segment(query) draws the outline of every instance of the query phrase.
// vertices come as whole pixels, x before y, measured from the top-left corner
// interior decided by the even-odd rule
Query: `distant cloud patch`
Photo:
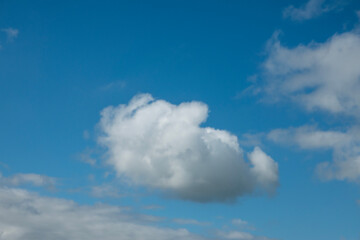
[[[283,17],[285,18],[289,18],[295,21],[302,21],[311,19],[316,17],[326,12],[328,12],[337,8],[342,5],[340,1],[333,1],[332,3],[326,4],[326,0],[310,0],[304,5],[299,7],[295,7],[292,5],[284,9],[283,13]]]
[[[91,187],[91,195],[98,198],[119,198],[123,196],[120,194],[118,189],[113,185],[109,184],[102,184],[104,185],[95,186]]]
[[[233,225],[246,225],[249,224],[245,221],[241,219],[233,219],[232,222]]]
[[[273,130],[268,134],[268,138],[272,141],[284,144],[294,144],[303,149],[331,149],[333,152],[333,161],[320,163],[317,167],[317,172],[320,178],[324,180],[328,180],[335,179],[339,180],[360,181],[360,128],[356,127],[351,128],[346,131],[324,131],[312,126],[303,126],[298,128],[280,129]]]
[[[19,31],[20,30],[16,29],[10,27],[8,28],[2,28],[1,31],[5,33],[8,41],[10,42],[14,40],[14,39],[18,37]]]
[[[210,225],[210,223],[208,222],[201,222],[197,220],[193,219],[173,219],[173,223],[174,222],[178,224],[185,225],[194,225],[203,226]]]
[[[103,91],[109,91],[111,90],[122,89],[126,87],[126,82],[124,81],[113,81],[115,82],[111,82],[105,85],[100,88]]]
[[[7,177],[2,176],[0,172],[0,185],[11,186],[15,186],[30,185],[38,187],[41,187],[54,188],[56,183],[56,179],[54,178],[42,175],[30,173],[26,174],[24,173],[20,173]]]
[[[260,236],[256,236],[247,232],[237,231],[231,231],[227,232],[219,232],[218,235],[221,239],[241,240],[272,240],[270,239],[269,238]]]
[[[84,151],[78,154],[77,153],[77,158],[81,161],[88,164],[92,166],[95,166],[97,162],[96,158],[94,156],[96,151],[90,148],[86,148]]]
[[[163,206],[155,205],[147,205],[142,207],[144,208],[142,209],[151,210],[155,210],[164,209],[164,207]]]

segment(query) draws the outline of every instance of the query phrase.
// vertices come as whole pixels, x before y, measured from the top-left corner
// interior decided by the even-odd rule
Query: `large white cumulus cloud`
[[[108,163],[114,166],[119,176],[125,177],[133,183],[161,190],[174,197],[201,202],[234,200],[238,196],[249,193],[259,188],[271,192],[275,190],[278,183],[278,168],[273,159],[265,154],[260,148],[256,148],[250,156],[251,165],[244,160],[242,149],[239,147],[237,137],[224,130],[218,130],[208,127],[199,127],[206,121],[208,114],[208,107],[202,102],[187,102],[176,106],[163,100],[154,100],[150,94],[142,94],[134,97],[129,104],[105,108],[101,114],[100,128],[103,134],[98,139],[101,144],[107,148]]]

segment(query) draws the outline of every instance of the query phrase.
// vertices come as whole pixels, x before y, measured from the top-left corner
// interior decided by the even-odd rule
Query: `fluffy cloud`
[[[0,239],[5,240],[41,240],[45,239],[60,240],[70,239],[85,240],[113,240],[117,239],[128,240],[152,239],[165,240],[171,239],[174,240],[188,239],[192,240],[203,239],[191,233],[184,229],[172,229],[155,227],[151,225],[146,217],[127,213],[126,211],[118,207],[105,205],[87,206],[80,206],[71,201],[57,198],[53,198],[41,197],[37,195],[23,190],[10,188],[0,188]]]
[[[299,128],[281,129],[273,130],[268,134],[268,138],[273,141],[287,144],[291,143],[296,145],[303,149],[331,149],[333,152],[333,162],[324,162],[318,165],[317,172],[322,179],[327,180],[333,179],[355,181],[359,181],[360,177],[360,129],[355,127],[343,132],[339,131],[323,131],[311,126],[304,126]]]
[[[286,144],[291,143],[297,145],[303,149],[329,149],[333,151],[333,160],[324,162],[317,166],[317,172],[322,179],[327,180],[333,179],[354,181],[358,181],[360,177],[360,130],[359,126],[360,114],[360,69],[358,65],[360,61],[360,35],[358,29],[352,31],[334,35],[323,43],[313,43],[306,45],[300,45],[294,48],[283,47],[276,36],[269,42],[268,57],[263,65],[265,82],[262,90],[269,99],[274,101],[283,100],[291,100],[301,105],[310,112],[320,110],[338,117],[346,116],[353,120],[353,126],[347,126],[347,131],[331,130],[320,130],[315,127],[305,126],[297,128],[279,129],[270,132],[268,136],[273,141]]]
[[[334,4],[330,5],[325,5],[325,0],[309,0],[306,4],[298,8],[295,7],[291,5],[284,10],[283,13],[284,18],[290,18],[293,20],[297,21],[301,21],[311,19],[320,15],[325,12],[327,12],[335,8],[337,5]]]
[[[359,116],[360,112],[360,70],[359,66],[360,58],[360,36],[358,32],[354,31],[340,34],[336,34],[323,43],[311,43],[307,45],[300,45],[294,48],[289,48],[282,46],[276,36],[270,41],[268,50],[269,55],[263,66],[266,83],[264,90],[272,100],[289,99],[303,105],[307,110],[311,111],[319,109],[334,114],[340,114],[355,115]]]
[[[214,129],[209,127],[199,127],[206,121],[208,114],[208,107],[202,102],[188,102],[174,105],[162,100],[154,100],[150,94],[142,94],[134,97],[129,104],[105,108],[101,114],[101,120],[99,124],[102,134],[98,139],[99,143],[107,148],[107,163],[114,166],[119,176],[124,177],[133,183],[161,190],[174,197],[200,202],[233,200],[238,196],[250,193],[256,189],[264,189],[270,193],[274,191],[278,183],[278,171],[277,164],[259,148],[255,148],[254,152],[248,154],[251,165],[243,159],[243,150],[239,147],[237,137],[226,131]]]

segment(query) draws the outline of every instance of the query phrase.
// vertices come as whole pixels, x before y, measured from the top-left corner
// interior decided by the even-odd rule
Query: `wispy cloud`
[[[89,131],[88,130],[84,130],[83,133],[83,138],[86,140],[90,139],[91,136]]]
[[[9,167],[6,163],[0,162],[0,167],[7,169],[9,169]]]
[[[163,206],[155,205],[146,205],[148,206],[144,206],[141,208],[148,210],[153,210],[164,209],[164,207]]]
[[[174,222],[178,224],[185,225],[193,225],[204,226],[209,225],[212,223],[206,222],[201,222],[197,220],[193,219],[183,219],[177,218],[179,219],[173,219],[173,223]]]
[[[311,19],[316,17],[324,13],[338,8],[343,5],[343,1],[334,1],[331,3],[327,3],[326,0],[309,0],[305,5],[298,7],[290,6],[284,9],[283,13],[283,17],[285,18],[289,18],[295,21],[302,21]]]
[[[91,189],[91,195],[98,198],[119,198],[123,196],[119,193],[119,191],[114,185],[108,184],[102,184],[104,185],[97,186],[93,186]]]
[[[234,231],[224,232],[220,231],[219,233],[218,231],[218,237],[220,237],[222,239],[242,240],[272,240],[266,237],[260,236],[256,236],[250,233],[246,232],[238,231]]]
[[[298,128],[280,129],[273,130],[268,134],[268,138],[273,141],[284,144],[294,144],[303,149],[311,150],[314,149],[331,149],[333,152],[333,162],[324,162],[319,164],[317,168],[317,172],[321,179],[326,180],[336,179],[341,180],[358,181],[360,178],[360,128],[351,128],[346,131],[332,131],[330,130],[326,131],[320,130],[313,126],[303,126]]]
[[[245,221],[241,219],[233,219],[232,222],[233,225],[246,225],[249,224]]]
[[[126,82],[124,81],[115,81],[110,83],[109,83],[101,87],[100,90],[105,91],[115,90],[118,89],[122,89],[126,87]]]
[[[86,148],[83,152],[80,153],[76,156],[79,160],[92,166],[95,166],[97,162],[97,161],[94,156],[94,150],[90,148]]]
[[[46,187],[51,189],[55,187],[56,181],[56,179],[54,178],[42,175],[30,173],[31,174],[20,173],[7,177],[5,177],[0,174],[0,184],[8,186],[13,186],[32,185],[38,187]]]
[[[7,37],[7,41],[11,42],[12,41],[16,38],[18,37],[19,31],[20,30],[16,29],[10,27],[8,28],[2,28],[1,31],[5,33]]]

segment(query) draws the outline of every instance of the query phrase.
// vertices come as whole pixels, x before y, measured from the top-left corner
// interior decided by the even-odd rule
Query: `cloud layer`
[[[41,240],[45,239],[58,240],[76,239],[79,240],[113,240],[117,239],[128,240],[152,239],[165,240],[179,240],[184,239],[189,240],[203,239],[198,236],[192,234],[185,229],[180,229],[176,230],[172,229],[155,227],[147,222],[151,218],[141,215],[133,215],[118,207],[105,205],[87,206],[80,206],[71,201],[57,198],[40,197],[39,195],[23,190],[11,188],[0,188],[0,239],[5,240]]]
[[[121,105],[104,109],[101,114],[101,120],[99,124],[102,134],[98,139],[99,143],[107,148],[107,163],[114,166],[119,176],[124,177],[133,183],[160,190],[174,197],[200,202],[233,200],[238,196],[250,193],[256,189],[262,189],[270,192],[274,192],[278,183],[278,165],[258,147],[248,155],[251,165],[244,160],[242,149],[239,147],[237,137],[226,131],[214,129],[209,127],[199,127],[206,121],[208,114],[208,107],[202,102],[188,102],[178,105],[174,105],[162,100],[154,100],[150,94],[142,94],[134,97],[128,105]]]
[[[89,205],[80,205],[72,201],[60,198],[56,198],[44,197],[32,192],[16,188],[0,187],[0,240],[43,240],[47,239],[56,240],[66,240],[70,239],[83,240],[96,240],[100,239],[107,240],[141,240],[145,239],[168,240],[195,240],[216,239],[271,240],[265,237],[256,236],[246,232],[233,231],[225,232],[212,229],[215,235],[209,238],[205,238],[199,235],[190,232],[183,227],[175,229],[158,226],[157,222],[165,220],[161,218],[150,215],[145,215],[132,210],[127,207],[125,208],[103,204]],[[210,226],[209,222],[201,222],[191,219],[173,219],[172,221],[180,225],[189,225]]]

